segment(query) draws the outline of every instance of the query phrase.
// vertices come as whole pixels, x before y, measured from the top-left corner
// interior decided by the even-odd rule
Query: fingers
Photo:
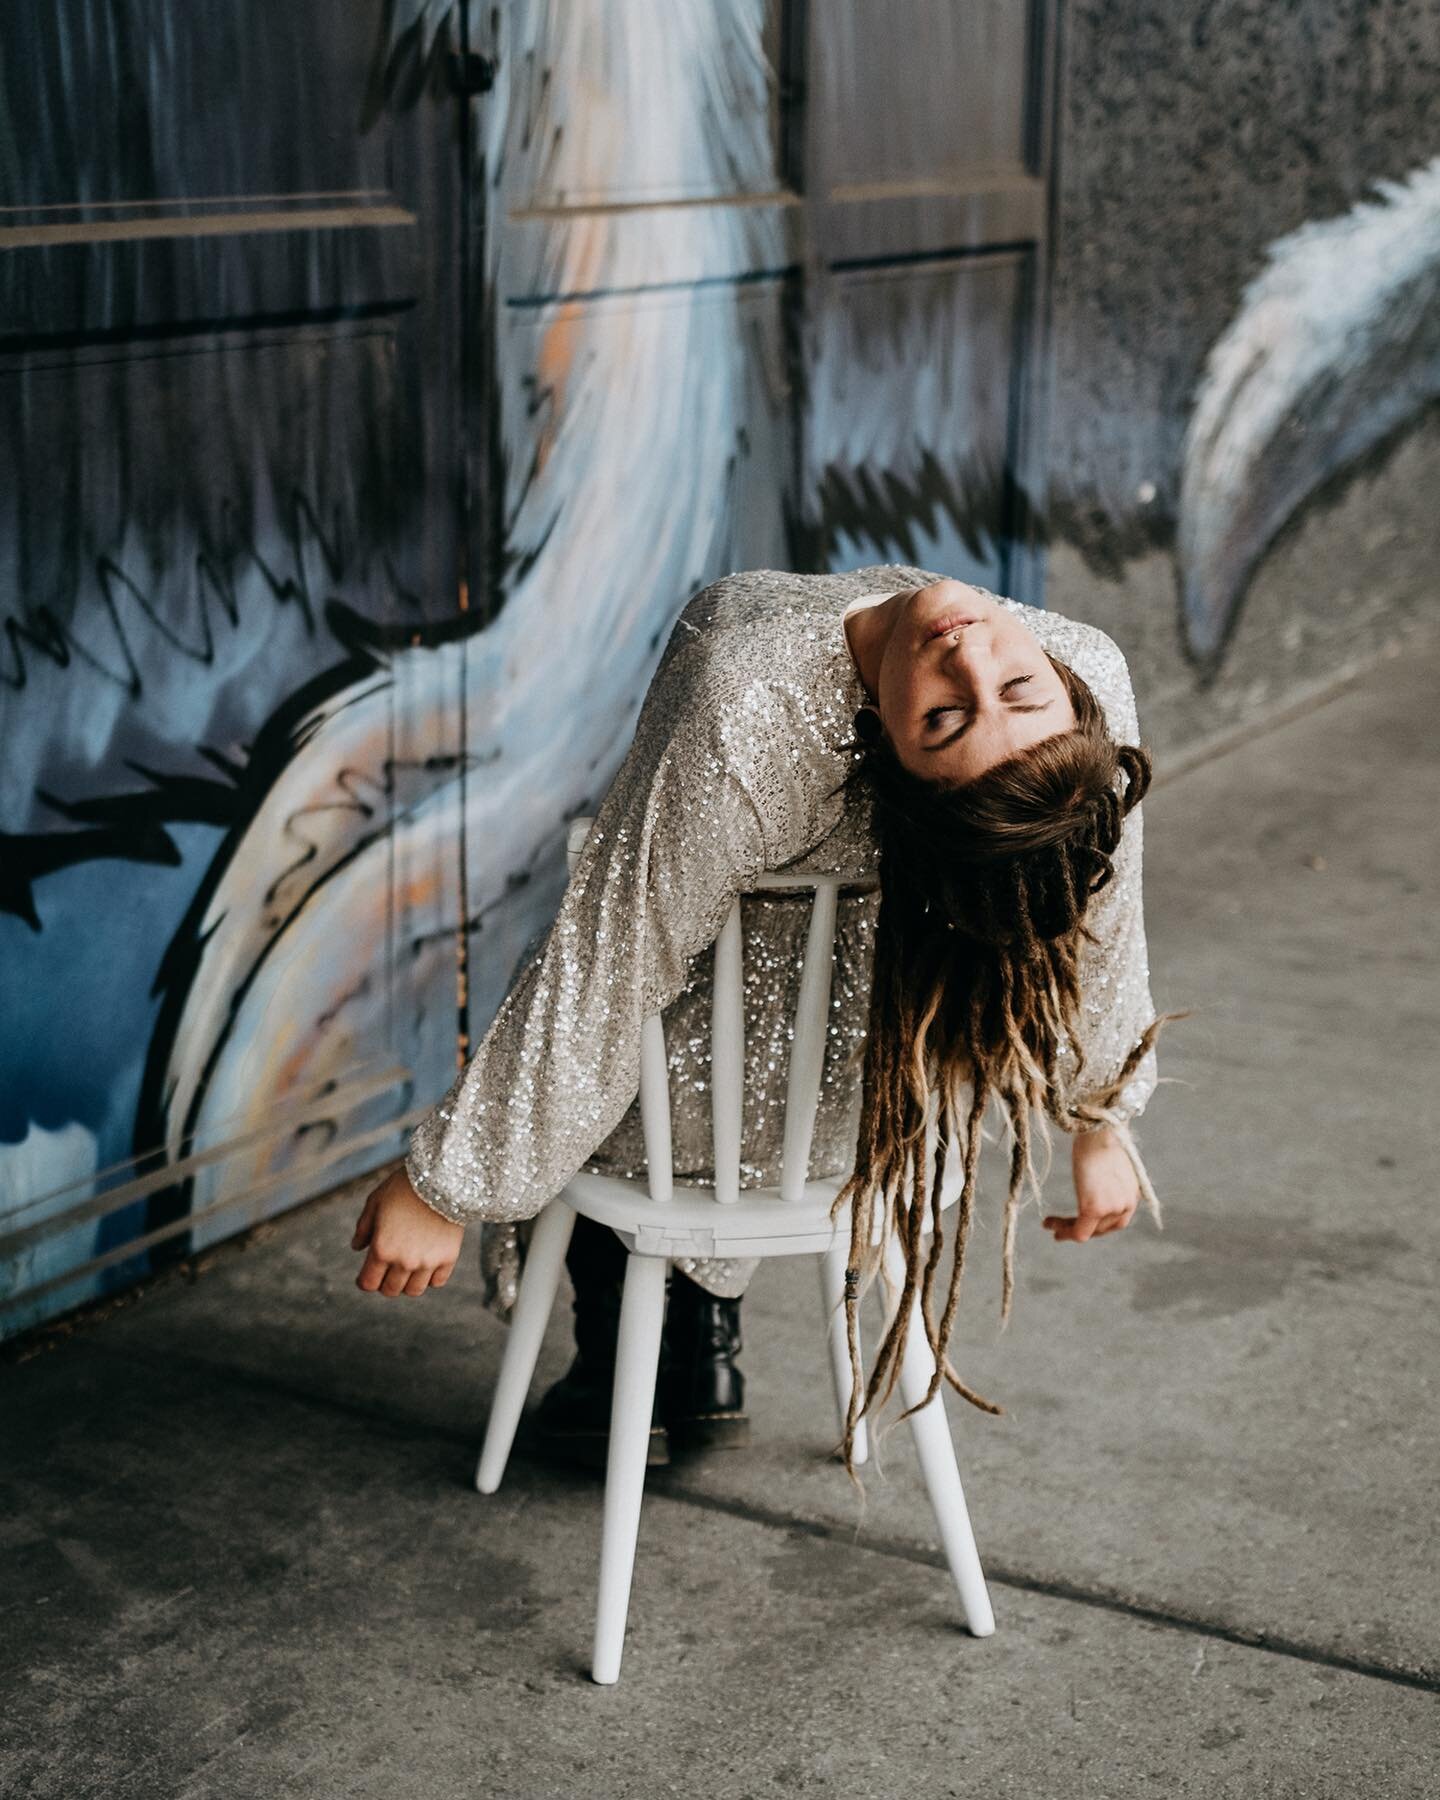
[[[431,1287],[443,1287],[450,1278],[455,1266],[454,1262],[433,1268],[423,1267],[410,1270],[401,1264],[383,1261],[372,1248],[356,1280],[356,1286],[366,1292],[377,1292],[386,1297],[420,1297]]]
[[[372,1235],[377,1207],[378,1187],[368,1197],[357,1220],[351,1241],[351,1248],[356,1251],[366,1248]]]
[[[1133,1217],[1136,1209],[1130,1206],[1122,1211],[1108,1214],[1082,1214],[1078,1216],[1048,1215],[1041,1220],[1044,1228],[1050,1231],[1057,1242],[1064,1241],[1086,1242],[1095,1237],[1126,1228]]]
[[[382,1282],[389,1271],[389,1264],[371,1247],[369,1252],[356,1280],[357,1287],[366,1292],[375,1292],[380,1290]]]
[[[1096,1220],[1090,1216],[1071,1217],[1052,1215],[1043,1220],[1044,1227],[1051,1231],[1056,1241],[1087,1241],[1096,1231]]]
[[[387,1268],[378,1291],[389,1297],[397,1296],[403,1292],[412,1271],[392,1262]]]
[[[359,1290],[389,1297],[420,1297],[432,1286],[443,1286],[455,1268],[464,1227],[439,1217],[417,1196],[388,1179],[368,1197],[352,1234],[352,1248],[368,1252],[355,1282]]]

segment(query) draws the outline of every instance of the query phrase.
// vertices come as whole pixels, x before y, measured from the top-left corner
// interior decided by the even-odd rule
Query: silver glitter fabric
[[[866,799],[842,785],[851,768],[852,715],[867,698],[842,629],[848,602],[941,578],[902,564],[826,576],[762,570],[729,574],[699,592],[679,615],[645,699],[632,745],[603,801],[551,928],[520,970],[481,1044],[444,1097],[414,1128],[404,1166],[420,1197],[450,1220],[512,1223],[533,1217],[583,1165],[609,1174],[644,1174],[637,1096],[641,1023],[648,1012],[664,1011],[676,1179],[705,1182],[712,1150],[708,1058],[712,946],[732,902],[760,873],[796,863],[873,884],[878,870]],[[788,1049],[806,926],[806,897],[748,896],[743,901],[746,1072],[742,1185],[778,1181]],[[1112,1079],[1152,1015],[1141,899],[1142,806],[1127,817],[1112,879],[1086,915],[1098,941],[1081,955],[1086,1088]],[[842,894],[831,1018],[810,1175],[844,1175],[852,1166],[877,895]],[[1118,742],[1140,741],[1131,682],[1120,649],[1097,628],[996,596],[1093,689]],[[486,1246],[492,1304],[508,1309],[519,1261],[513,1232]],[[741,1293],[753,1263],[678,1263],[715,1294]],[[1143,1110],[1156,1081],[1153,1051],[1129,1081],[1112,1117],[1125,1121]],[[1065,1045],[1058,1074],[1069,1090],[1076,1056]]]

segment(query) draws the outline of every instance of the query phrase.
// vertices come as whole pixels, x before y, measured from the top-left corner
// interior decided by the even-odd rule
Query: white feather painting
[[[1270,245],[1263,270],[1245,288],[1234,318],[1210,352],[1184,442],[1178,546],[1183,615],[1188,643],[1202,659],[1219,654],[1257,563],[1278,534],[1320,488],[1413,418],[1440,393],[1440,161],[1439,156],[1400,181],[1379,182],[1374,193],[1338,217],[1306,223]]]

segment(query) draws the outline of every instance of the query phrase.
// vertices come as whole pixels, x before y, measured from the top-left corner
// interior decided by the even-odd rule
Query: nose
[[[958,625],[946,634],[944,651],[942,659],[946,664],[958,667],[973,667],[984,661],[989,653],[988,634],[983,631],[981,621],[974,620],[962,625]]]
[[[994,659],[989,637],[978,622],[959,628],[947,635],[941,663],[944,674],[964,692],[970,706],[982,709],[986,706],[985,697],[993,684]]]

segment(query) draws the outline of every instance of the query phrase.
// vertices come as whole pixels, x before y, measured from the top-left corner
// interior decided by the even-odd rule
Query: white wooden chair
[[[613,1228],[629,1250],[622,1300],[608,1456],[592,1676],[600,1684],[614,1684],[620,1672],[662,1332],[668,1259],[676,1256],[761,1257],[817,1253],[840,1432],[849,1403],[851,1375],[843,1306],[850,1223],[829,1216],[840,1181],[808,1181],[808,1162],[818,1103],[831,987],[839,877],[798,872],[765,876],[752,892],[811,891],[813,897],[792,1041],[779,1186],[741,1191],[739,1183],[743,1081],[742,945],[740,904],[734,905],[715,945],[712,1034],[714,1187],[676,1186],[673,1176],[666,1053],[660,1014],[643,1022],[639,1093],[649,1181],[621,1179],[583,1171],[540,1213],[531,1241],[476,1475],[479,1491],[493,1494],[501,1482],[539,1353],[577,1213]],[[978,1637],[995,1629],[940,1392],[910,1419],[919,1461],[968,1628]],[[923,1397],[935,1366],[916,1308],[899,1382],[906,1407]],[[568,847],[571,871],[592,821],[578,818],[571,826]],[[892,1276],[901,1268],[897,1242],[885,1251]],[[863,1421],[856,1445],[857,1460],[865,1457]]]

